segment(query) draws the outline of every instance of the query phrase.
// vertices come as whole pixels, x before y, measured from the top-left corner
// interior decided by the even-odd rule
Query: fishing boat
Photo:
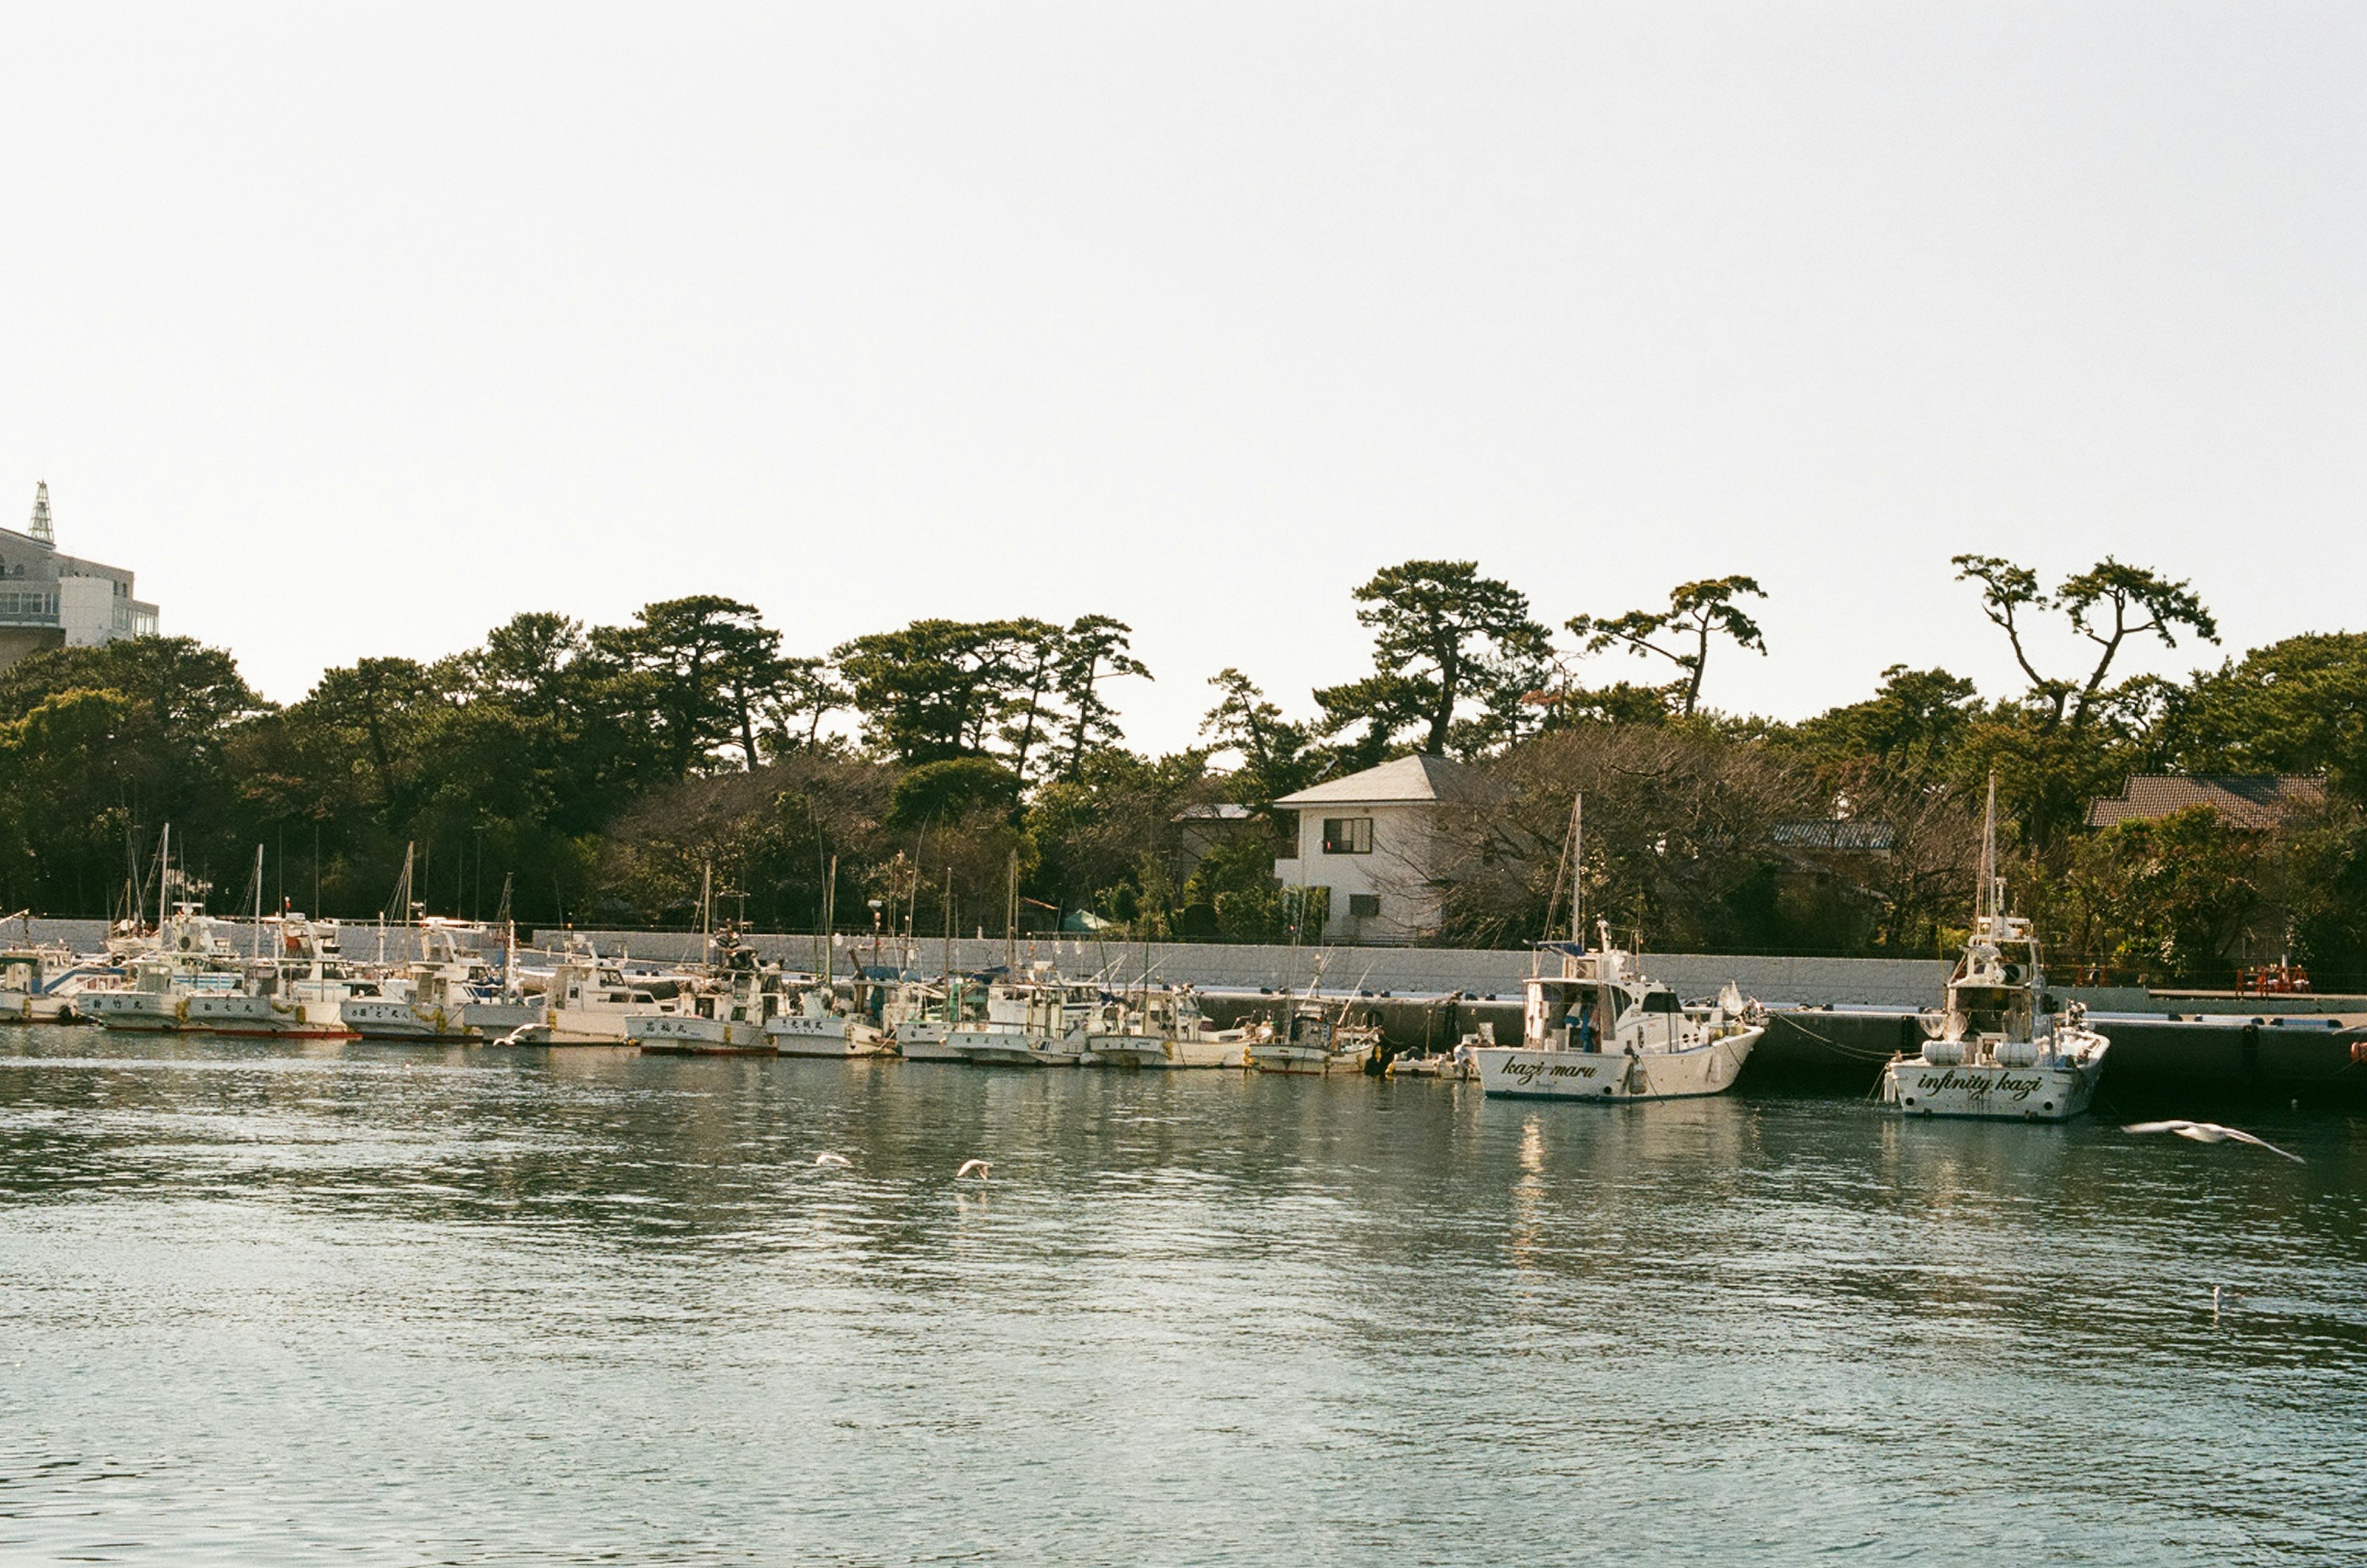
[[[1335,1010],[1311,995],[1297,999],[1280,1024],[1270,1024],[1244,1044],[1247,1066],[1261,1073],[1303,1076],[1323,1076],[1343,1072],[1361,1073],[1381,1041],[1381,1031],[1368,1021],[1348,1021],[1353,998],[1342,999]]]
[[[352,1038],[355,1032],[345,1024],[342,1010],[350,998],[378,996],[376,983],[357,973],[345,962],[335,922],[309,920],[300,913],[289,912],[270,919],[256,928],[257,942],[268,942],[270,952],[247,963],[242,984],[231,991],[202,990],[190,995],[183,1004],[180,1026],[185,1030],[245,1037],[322,1039]]]
[[[37,943],[0,951],[0,1021],[62,1022],[76,1019],[74,998],[85,990],[119,985],[125,973],[120,966],[108,960],[85,958],[62,943]]]
[[[622,961],[601,957],[588,938],[572,932],[545,985],[540,1020],[512,1031],[500,1043],[519,1045],[624,1045],[631,1043],[630,1023],[637,1018],[676,1015],[688,1011],[683,981],[672,976],[627,975]]]
[[[1222,1030],[1212,1027],[1200,1010],[1196,992],[1190,987],[1178,985],[1147,988],[1129,996],[1116,1027],[1091,1032],[1086,1041],[1086,1064],[1155,1069],[1244,1067],[1250,1043],[1259,1033],[1254,1028]]]
[[[501,1000],[504,980],[481,948],[463,947],[460,938],[474,934],[481,943],[487,934],[483,927],[428,916],[418,922],[419,956],[379,980],[376,996],[356,995],[345,1001],[342,1010],[345,1024],[363,1038],[382,1040],[451,1041],[481,1039],[481,1010]],[[504,972],[508,968],[505,946]]]
[[[882,1007],[881,1025],[895,1054],[907,1060],[965,1061],[966,1057],[949,1043],[949,1033],[968,1016],[971,1021],[982,1021],[987,987],[983,982],[957,976],[946,981],[904,980],[894,987]]]
[[[1570,827],[1548,912],[1548,933],[1568,886],[1569,939],[1538,942],[1532,974],[1524,983],[1523,1037],[1519,1046],[1474,1045],[1467,1057],[1487,1096],[1623,1103],[1708,1096],[1729,1090],[1766,1030],[1763,1009],[1743,998],[1730,982],[1714,1002],[1688,1004],[1670,987],[1641,973],[1634,953],[1614,942],[1607,922],[1596,920],[1597,944],[1590,949],[1580,938],[1583,854],[1582,799],[1574,798]],[[1548,957],[1557,973],[1546,973]]]
[[[632,1017],[628,1023],[629,1037],[647,1055],[778,1055],[777,1042],[767,1031],[767,1024],[789,999],[779,966],[764,964],[753,951],[738,943],[736,928],[725,927],[717,967],[719,985],[694,990],[687,1010]]]
[[[965,1021],[947,1033],[947,1044],[975,1065],[1032,1066],[1081,1065],[1086,1057],[1088,1041],[1098,1027],[1114,1025],[1114,1016],[1104,1009],[1105,998],[1098,987],[1063,980],[1053,975],[1049,964],[1033,964],[1027,979],[990,985],[984,1019]]]
[[[192,904],[182,904],[163,919],[153,948],[129,960],[122,983],[86,988],[75,998],[76,1011],[110,1030],[136,1032],[177,1032],[185,1027],[185,1010],[192,998],[230,995],[243,989],[245,967],[237,950],[224,936],[222,925]]]
[[[1880,1101],[1907,1115],[2060,1122],[2085,1111],[2095,1095],[2110,1041],[2087,1024],[2084,1006],[2075,1002],[2056,1016],[2043,1012],[2045,985],[2039,945],[2029,919],[2004,914],[2004,882],[1996,871],[1995,780],[1990,778],[1975,920],[1963,955],[1946,985],[1942,1011],[1926,1024],[1931,1033],[1915,1057],[1899,1055],[1885,1066]]]
[[[1593,948],[1571,941],[1539,943],[1539,953],[1557,959],[1557,974],[1535,974],[1526,980],[1523,1043],[1517,1046],[1476,1045],[1469,1055],[1484,1091],[1489,1096],[1580,1100],[1615,1103],[1717,1095],[1731,1088],[1765,1030],[1763,1011],[1728,985],[1714,1003],[1687,1004],[1668,986],[1641,973],[1631,953],[1613,943],[1604,926]]]

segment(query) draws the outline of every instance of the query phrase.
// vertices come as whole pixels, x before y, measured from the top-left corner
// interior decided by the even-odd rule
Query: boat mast
[[[165,905],[171,880],[169,851],[170,825],[167,821],[163,828],[160,841],[159,916],[157,931],[161,933],[164,926],[166,916]]]
[[[1014,848],[1011,852],[1008,864],[1006,907],[1006,981],[1015,981],[1017,975],[1016,953],[1016,921],[1019,899],[1018,889],[1020,862],[1019,852]]]
[[[1975,923],[1976,931],[1984,917],[2001,913],[2001,878],[1996,874],[1996,777],[1993,769],[1988,775]]]
[[[261,880],[264,867],[264,845],[257,843],[255,869],[254,926],[251,942],[251,958],[260,958],[261,915],[263,892]]]

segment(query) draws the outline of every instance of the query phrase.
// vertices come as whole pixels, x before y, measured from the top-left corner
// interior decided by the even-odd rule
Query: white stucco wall
[[[1321,941],[1403,943],[1419,940],[1434,929],[1439,914],[1438,897],[1431,883],[1432,804],[1395,802],[1329,804],[1299,807],[1298,859],[1276,859],[1274,874],[1288,887],[1321,887],[1330,889],[1329,916]],[[1324,853],[1325,822],[1365,818],[1373,821],[1371,853]],[[1352,899],[1359,894],[1379,899],[1378,917],[1353,916]]]

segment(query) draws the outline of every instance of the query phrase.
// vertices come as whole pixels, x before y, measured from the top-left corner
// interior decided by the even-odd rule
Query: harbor
[[[1294,1010],[1367,1034],[1356,1050],[1323,1053],[1325,1070],[1383,1076],[1409,1063],[1438,1063],[1458,1045],[1517,1042],[1523,1028],[1523,986],[1543,963],[1539,953],[1431,949],[1306,949],[1062,939],[1015,941],[731,933],[742,979],[764,973],[776,995],[731,1032],[733,976],[714,933],[509,931],[454,919],[411,926],[306,921],[203,919],[220,973],[196,988],[226,991],[255,953],[287,953],[292,930],[313,933],[305,975],[320,968],[322,942],[334,953],[336,999],[310,1002],[311,1021],[243,1021],[221,995],[175,996],[169,1022],[123,1023],[184,1032],[518,1049],[599,1046],[689,1054],[701,1050],[957,1062],[996,1059],[990,1037],[946,1048],[944,997],[966,986],[984,1025],[988,996],[1014,972],[1075,991],[1075,1005],[1105,1008],[1100,1053],[1079,1047],[1051,1059],[1063,1066],[1143,1065],[1121,1048],[1152,1011],[1173,1036],[1178,999],[1210,1038],[1285,1029]],[[2038,999],[2047,1014],[2075,1004],[2112,1043],[2101,1083],[2106,1097],[2208,1114],[2228,1107],[2281,1101],[2336,1108],[2367,1102],[2367,997],[2189,996],[2053,986]],[[1886,1062],[1921,1049],[1948,971],[1941,962],[1645,953],[1639,965],[1686,996],[1712,999],[1728,987],[1764,1008],[1764,1027],[1740,1072],[1752,1083],[1782,1091],[1862,1098],[1877,1089]],[[104,1019],[108,992],[128,987],[134,953],[100,921],[18,921],[19,945],[0,955],[0,1022]],[[1195,1054],[1189,1066],[1252,1068],[1245,1045]],[[605,985],[619,1000],[585,1003]],[[1063,1018],[1037,1033],[1070,1032]]]
[[[970,1070],[873,1057],[844,1062],[136,1035],[42,1025],[0,1033],[0,1557],[196,1562],[358,1555],[377,1562],[826,1559],[1072,1563],[1791,1559],[1840,1537],[1897,1543],[1935,1565],[2081,1557],[2124,1562],[2352,1559],[2367,1549],[2353,1411],[2367,1384],[2354,1196],[2367,1174],[2354,1119],[2279,1106],[2250,1124],[2308,1162],[2127,1134],[2094,1115],[2057,1127],[1900,1120],[1860,1100],[1741,1082],[1727,1095],[1619,1111],[1486,1098],[1476,1083],[1215,1073]],[[1616,1451],[1632,1482],[1569,1505]],[[2001,1452],[2051,1478],[2031,1489],[1996,1468]],[[991,1180],[954,1180],[970,1158],[991,1159]],[[2234,1472],[2261,1507],[2227,1506]]]

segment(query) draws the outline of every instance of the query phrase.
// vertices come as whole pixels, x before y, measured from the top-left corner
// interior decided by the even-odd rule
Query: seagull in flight
[[[978,1158],[972,1158],[960,1165],[954,1179],[958,1181],[974,1175],[981,1181],[987,1180],[991,1175],[991,1162]]]
[[[2305,1163],[2303,1158],[2247,1132],[2214,1123],[2176,1120],[2126,1124],[2122,1130],[2125,1133],[2140,1134],[2168,1133],[2200,1143],[2214,1144],[2235,1141],[2258,1146],[2296,1163]]]
[[[852,1162],[844,1156],[831,1152],[821,1152],[815,1156],[813,1165],[818,1168],[842,1168],[850,1167]]]

